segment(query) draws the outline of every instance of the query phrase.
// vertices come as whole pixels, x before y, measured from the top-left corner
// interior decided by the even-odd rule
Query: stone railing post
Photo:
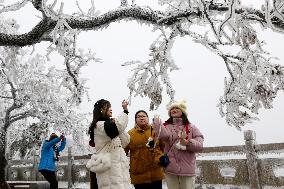
[[[10,157],[8,153],[5,154],[5,155],[7,162],[7,166],[5,168],[5,180],[9,180],[10,176],[9,178],[9,169],[10,165],[9,162],[10,164],[9,160],[10,162]]]
[[[246,130],[245,132],[244,130],[244,135],[246,150],[247,165],[249,177],[250,187],[250,189],[261,189],[261,185],[259,179],[258,171],[257,154],[255,150],[256,139],[256,135],[254,131],[250,130]]]
[[[68,185],[68,189],[72,188],[73,183],[72,174],[73,161],[72,152],[72,147],[68,147],[68,165],[67,169],[68,173],[67,171]]]
[[[38,154],[37,156],[36,151],[37,150],[33,149],[33,166],[32,171],[31,178],[33,181],[37,181],[38,177],[37,179],[37,174],[38,170],[37,172],[38,164]]]

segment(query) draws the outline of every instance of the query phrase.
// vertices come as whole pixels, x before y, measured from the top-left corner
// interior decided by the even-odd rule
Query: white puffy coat
[[[126,155],[124,148],[130,141],[130,136],[125,130],[128,123],[128,115],[123,112],[115,120],[119,132],[119,136],[112,139],[105,133],[104,126],[104,121],[98,121],[95,130],[95,139],[94,139],[96,146],[96,150],[102,149],[106,145],[110,147],[111,157],[111,168],[104,172],[96,173],[98,185],[99,189],[131,189],[132,187],[130,182],[129,167],[129,160]]]

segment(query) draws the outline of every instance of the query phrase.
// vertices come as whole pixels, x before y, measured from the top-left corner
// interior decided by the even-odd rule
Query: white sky
[[[223,93],[224,82],[224,77],[228,75],[226,71],[225,65],[218,56],[212,53],[202,46],[192,42],[188,37],[177,39],[171,52],[176,63],[181,69],[170,74],[171,81],[176,91],[176,99],[187,99],[189,116],[190,121],[196,125],[205,136],[205,146],[239,145],[244,143],[243,136],[243,131],[239,131],[233,127],[227,126],[225,120],[219,115],[219,111],[216,106],[219,98]],[[79,46],[86,48],[90,48],[97,53],[97,57],[102,59],[104,63],[99,63],[91,64],[83,70],[82,77],[89,79],[87,85],[90,89],[90,97],[93,102],[83,103],[81,107],[84,112],[91,112],[95,101],[104,98],[111,101],[114,115],[117,115],[121,110],[121,101],[128,97],[127,79],[131,76],[131,67],[124,67],[120,66],[126,61],[133,60],[138,60],[147,61],[149,52],[148,48],[159,34],[151,31],[152,28],[144,25],[142,26],[134,22],[126,22],[122,21],[119,23],[112,23],[108,28],[101,31],[89,32],[84,32],[79,38]],[[284,128],[283,122],[284,102],[284,95],[282,91],[274,101],[274,109],[270,110],[261,110],[259,117],[261,121],[256,121],[252,124],[245,126],[243,130],[251,129],[256,131],[257,143],[271,143],[284,142],[283,134]],[[276,62],[283,64],[284,56],[279,45],[284,43],[283,35],[266,31],[261,33],[261,38],[265,39],[267,43],[267,50],[274,56],[280,57],[280,61]],[[33,12],[30,5],[20,12],[13,13],[21,25],[21,31],[26,32],[40,20],[34,16],[36,12]],[[148,111],[149,107],[149,100],[146,98],[136,97],[132,97],[132,103],[129,108],[130,114],[130,121],[127,129],[131,129],[134,125],[134,115],[137,110],[143,109]],[[94,0],[96,7],[103,12],[115,8],[120,4],[120,0]],[[157,111],[149,112],[150,118],[155,114],[160,114],[163,120],[168,118],[165,106],[169,99],[164,95],[164,102]],[[73,0],[65,0],[65,10],[71,11],[74,8],[68,5],[76,2]],[[51,60],[61,65],[62,58],[58,56],[54,55]],[[83,9],[90,5],[90,0],[80,0]],[[249,5],[256,2],[262,2],[264,1],[247,0],[243,1]],[[155,1],[146,1],[145,4],[151,2],[156,6]],[[145,1],[137,0],[137,4]]]

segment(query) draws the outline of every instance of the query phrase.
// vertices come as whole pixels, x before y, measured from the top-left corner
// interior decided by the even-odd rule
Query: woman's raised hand
[[[153,122],[152,124],[155,128],[155,126],[159,126],[163,123],[162,122],[159,115],[154,115],[154,118],[152,120]]]
[[[125,100],[123,100],[122,105],[123,110],[129,111],[128,110],[128,102]]]

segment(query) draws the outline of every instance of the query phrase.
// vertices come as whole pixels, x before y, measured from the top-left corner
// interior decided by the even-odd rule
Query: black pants
[[[90,189],[98,189],[97,181],[96,177],[96,173],[90,171]]]
[[[50,189],[58,189],[58,180],[57,182],[55,171],[53,171],[42,169],[44,170],[40,170],[40,172],[44,177],[50,184]]]
[[[157,180],[159,181],[155,181],[151,183],[137,184],[134,185],[135,189],[162,189],[162,180]]]

